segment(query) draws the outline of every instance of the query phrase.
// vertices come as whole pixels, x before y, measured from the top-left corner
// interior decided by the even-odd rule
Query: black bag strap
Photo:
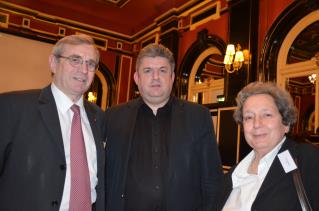
[[[301,177],[299,169],[298,168],[294,170],[293,169],[292,174],[294,183],[297,193],[302,210],[303,211],[312,211],[312,209],[305,191],[303,183]],[[297,160],[295,157],[295,162],[297,166]]]

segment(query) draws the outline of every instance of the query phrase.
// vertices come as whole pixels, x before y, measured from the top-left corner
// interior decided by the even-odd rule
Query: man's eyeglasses
[[[88,71],[95,72],[98,68],[98,63],[97,63],[93,60],[92,59],[84,61],[82,57],[76,55],[72,55],[68,57],[67,57],[60,55],[56,55],[57,58],[60,58],[67,59],[70,65],[74,67],[78,68],[85,62],[86,66],[87,64]]]

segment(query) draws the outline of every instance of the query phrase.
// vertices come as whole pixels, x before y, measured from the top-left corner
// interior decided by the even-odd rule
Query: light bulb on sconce
[[[235,73],[233,72],[240,70],[244,62],[245,64],[247,59],[248,62],[249,55],[249,51],[247,50],[242,51],[241,48],[240,44],[237,44],[235,49],[235,45],[231,44],[230,43],[227,47],[224,59],[225,68],[228,73]]]
[[[314,73],[310,75],[309,74],[308,78],[310,82],[310,83],[315,84],[316,82],[316,78],[317,74]],[[317,52],[313,58],[312,56],[312,61],[313,59],[318,67],[319,65],[319,52]]]
[[[89,102],[96,103],[97,97],[97,93],[95,92],[88,92],[88,99],[87,99]]]
[[[312,74],[308,76],[309,81],[313,84],[315,84],[316,80],[316,74]]]

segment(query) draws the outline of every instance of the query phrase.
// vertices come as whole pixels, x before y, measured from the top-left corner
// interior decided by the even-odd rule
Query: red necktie
[[[92,209],[91,201],[90,180],[89,175],[88,164],[86,154],[85,146],[81,124],[80,107],[74,104],[70,109],[75,113],[72,120],[71,133],[70,153],[71,177],[71,187],[70,196],[69,211],[91,211]]]

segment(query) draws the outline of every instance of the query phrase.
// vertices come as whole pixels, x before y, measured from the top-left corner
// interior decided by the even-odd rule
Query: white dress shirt
[[[222,211],[247,211],[251,210],[252,203],[253,203],[266,176],[272,163],[279,151],[285,139],[285,136],[280,143],[273,149],[264,156],[260,161],[258,165],[258,174],[249,174],[248,169],[255,156],[255,152],[253,150],[239,163],[235,169],[232,174],[232,179],[233,187],[232,191],[227,200],[224,206]]]
[[[69,108],[74,104],[68,96],[67,96],[52,83],[51,88],[57,107],[58,113],[61,129],[64,147],[65,156],[66,160],[66,174],[64,187],[62,199],[61,204],[59,211],[68,211],[69,207],[70,191],[71,180],[70,173],[70,146],[71,126],[73,115],[73,111]],[[95,188],[98,182],[97,175],[97,159],[95,142],[88,118],[84,108],[83,101],[83,97],[81,97],[79,101],[75,103],[79,106],[81,115],[81,121],[84,139],[87,157],[90,178],[91,192],[91,198],[93,204],[96,200],[96,192]]]

